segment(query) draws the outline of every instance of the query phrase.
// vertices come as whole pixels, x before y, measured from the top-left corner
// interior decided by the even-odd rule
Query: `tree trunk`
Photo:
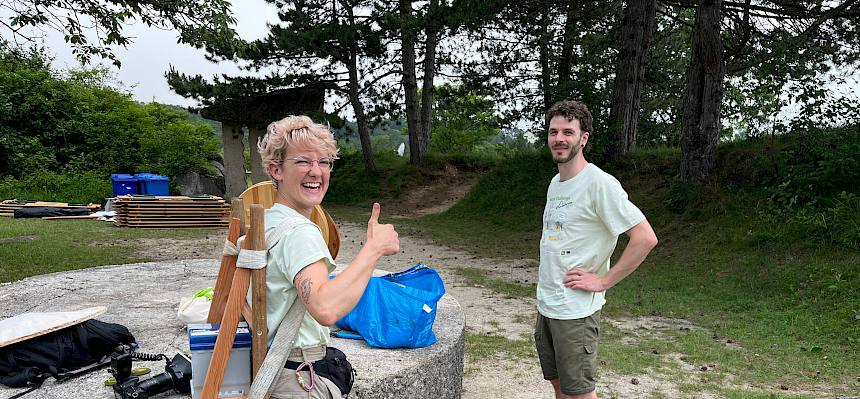
[[[376,168],[367,119],[359,94],[358,63],[358,51],[354,36],[350,43],[349,59],[346,63],[349,77],[349,100],[353,108],[355,114],[365,167],[366,172],[375,172]],[[350,26],[354,24],[354,17],[351,8],[347,7]]]
[[[399,0],[399,12],[401,20],[401,51],[403,71],[402,83],[405,95],[405,104],[410,152],[410,163],[419,164],[423,155],[421,151],[422,144],[420,130],[420,116],[418,108],[418,95],[415,65],[415,34],[411,21],[413,17],[412,13],[411,0]]]
[[[359,97],[359,86],[357,68],[357,62],[355,52],[350,55],[350,61],[348,70],[349,74],[349,99],[355,114],[365,167],[365,171],[372,172],[376,171],[376,167],[374,157],[366,115],[362,104]]]
[[[572,79],[573,50],[575,38],[581,31],[576,25],[576,15],[583,11],[579,8],[583,6],[573,1],[569,1],[567,7],[565,27],[560,55],[558,70],[558,86],[566,93],[560,97],[567,97]]]
[[[243,141],[244,135],[242,126],[237,123],[231,122],[222,122],[222,137],[224,157],[224,173],[226,189],[226,196],[229,198],[236,198],[248,187],[245,178],[245,171],[244,148]]]
[[[436,16],[439,4],[439,0],[431,0],[427,17],[425,55],[423,65],[424,71],[422,93],[418,147],[419,151],[418,161],[424,158],[430,148],[432,136],[433,100],[436,53],[436,49],[438,41],[439,26]]]
[[[655,26],[656,14],[656,0],[629,0],[624,12],[621,36],[621,42],[610,111],[610,138],[606,156],[610,160],[614,160],[630,151],[635,147],[636,133],[640,110],[641,88],[653,31]]]
[[[261,156],[258,150],[257,145],[258,140],[266,134],[266,125],[261,126],[249,126],[248,142],[250,149],[250,159],[252,183],[257,183],[269,180],[269,176],[263,167]]]
[[[545,10],[541,17],[540,29],[538,38],[539,56],[539,61],[541,69],[540,73],[541,89],[543,97],[543,111],[548,111],[553,102],[553,88],[549,60],[550,56],[548,32],[548,16]]]
[[[712,164],[721,126],[720,114],[725,68],[723,44],[720,35],[720,12],[721,0],[704,0],[697,8],[696,19],[692,35],[691,55],[686,92],[683,108],[681,139],[682,154],[681,175],[682,180],[688,183],[700,185],[706,183]]]

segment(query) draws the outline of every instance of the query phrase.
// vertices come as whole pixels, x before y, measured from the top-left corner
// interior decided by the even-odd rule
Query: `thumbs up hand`
[[[367,237],[367,246],[377,251],[382,255],[393,255],[400,251],[399,235],[391,224],[379,224],[380,207],[379,203],[374,203],[372,209],[371,215],[368,222]]]

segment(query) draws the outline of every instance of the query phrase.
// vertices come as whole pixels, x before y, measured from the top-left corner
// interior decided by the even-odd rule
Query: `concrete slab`
[[[180,297],[189,296],[200,289],[214,285],[219,262],[215,260],[185,260],[109,266],[38,276],[0,286],[0,319],[31,311],[66,311],[101,305],[108,306],[108,312],[96,319],[124,325],[137,337],[141,352],[166,354],[169,358],[179,351],[189,355],[187,332],[175,315]],[[439,342],[430,347],[410,350],[387,350],[370,348],[362,341],[333,338],[333,345],[344,351],[357,371],[356,381],[350,398],[459,398],[462,386],[464,334],[465,321],[457,300],[446,294],[439,302],[434,330]],[[43,387],[26,395],[24,399],[111,398],[114,392],[103,383],[110,376],[108,370],[102,370],[61,383],[48,379]],[[141,378],[146,379],[164,371],[164,362],[135,362],[135,366],[145,366],[152,369],[152,373]],[[0,387],[0,398],[6,398],[24,390]],[[184,397],[177,394],[162,394],[159,398]]]

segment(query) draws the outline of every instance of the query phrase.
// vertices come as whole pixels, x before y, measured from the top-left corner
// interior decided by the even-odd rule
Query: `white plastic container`
[[[237,328],[237,332],[226,368],[224,378],[219,393],[219,397],[237,397],[245,395],[249,392],[251,381],[251,335],[247,323],[241,322]],[[193,399],[199,399],[202,391],[218,332],[218,325],[208,324],[189,324],[188,328],[192,367],[191,391]]]

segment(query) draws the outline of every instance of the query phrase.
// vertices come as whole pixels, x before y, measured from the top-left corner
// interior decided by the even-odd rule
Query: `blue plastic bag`
[[[336,323],[339,328],[357,332],[371,347],[386,348],[417,348],[432,345],[437,341],[432,329],[435,319],[438,300],[445,294],[445,288],[441,278],[437,272],[422,263],[418,263],[408,270],[383,276],[370,278],[367,287],[360,300],[353,310]]]

